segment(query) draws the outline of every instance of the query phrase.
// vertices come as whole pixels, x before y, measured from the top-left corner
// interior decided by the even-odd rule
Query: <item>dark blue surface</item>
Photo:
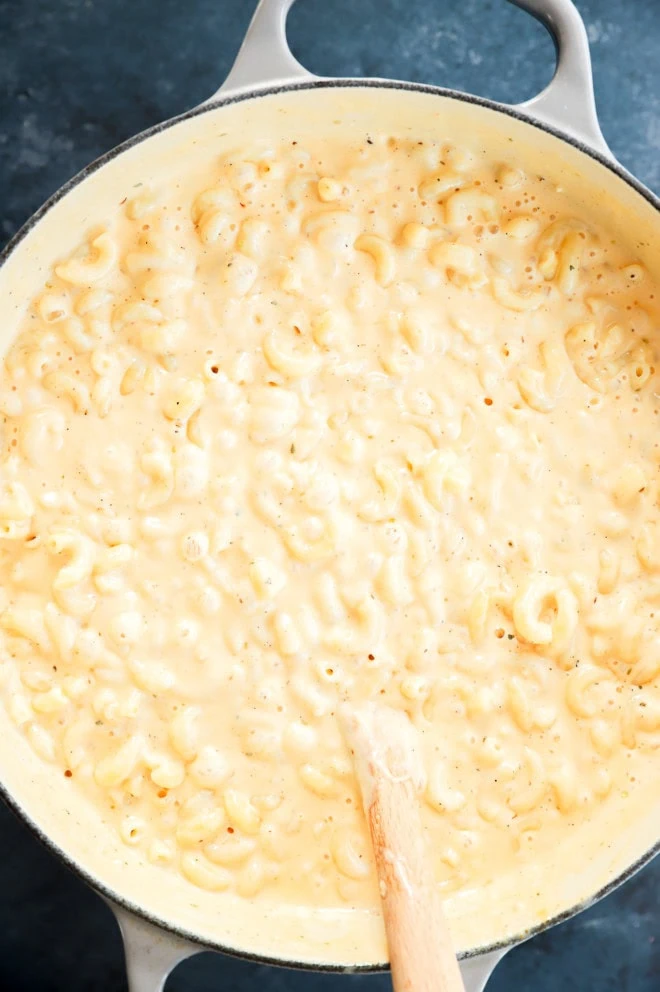
[[[227,72],[252,12],[254,0],[0,0],[0,243],[10,236],[53,191],[92,159],[134,133],[186,109],[212,94]],[[312,70],[322,74],[390,76],[446,85],[501,100],[517,101],[530,97],[551,78],[553,47],[542,26],[501,0],[300,0],[289,20],[294,53]],[[55,860],[6,809],[0,810],[0,992],[126,992],[120,934],[106,905]],[[487,992],[660,992],[660,858],[621,889],[584,914],[512,951],[501,963]],[[601,125],[610,146],[623,163],[656,192],[660,191],[660,0],[587,0],[578,4],[589,29]],[[381,992],[390,988],[387,976],[335,977],[273,969],[206,954],[180,965],[168,982],[167,992],[244,992],[258,987],[263,992]]]

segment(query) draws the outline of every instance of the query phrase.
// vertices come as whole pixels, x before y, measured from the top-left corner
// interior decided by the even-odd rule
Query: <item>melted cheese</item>
[[[660,521],[658,513],[657,288],[639,258],[547,177],[475,147],[375,131],[368,134],[246,144],[218,158],[199,156],[173,180],[130,190],[100,228],[89,228],[78,250],[58,259],[28,308],[3,370],[0,523],[2,583],[2,701],[52,775],[65,775],[140,856],[206,890],[312,909],[378,909],[378,892],[353,765],[335,712],[343,701],[379,700],[408,713],[421,738],[426,779],[422,815],[434,853],[433,874],[447,900],[480,897],[496,871],[526,875],[574,831],[587,831],[600,808],[616,808],[657,777],[660,722]]]

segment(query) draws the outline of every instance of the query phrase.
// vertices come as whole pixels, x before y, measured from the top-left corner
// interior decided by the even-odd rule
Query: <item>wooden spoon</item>
[[[355,708],[346,704],[341,713],[346,739],[353,753],[365,811],[370,830],[379,882],[394,990],[398,992],[466,992],[433,876],[432,863],[421,825],[418,795],[424,784],[424,772],[413,726],[404,713],[369,703]]]

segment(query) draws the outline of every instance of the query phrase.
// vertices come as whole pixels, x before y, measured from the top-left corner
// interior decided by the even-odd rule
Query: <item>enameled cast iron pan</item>
[[[230,134],[236,140],[255,135],[276,138],[312,126],[330,131],[339,117],[353,127],[376,126],[438,134],[460,141],[460,133],[483,134],[490,145],[538,163],[615,222],[634,230],[635,241],[660,255],[660,201],[615,162],[600,132],[595,109],[587,37],[581,18],[570,0],[513,0],[547,25],[557,45],[558,61],[554,79],[539,96],[515,108],[445,89],[385,80],[322,79],[309,74],[292,56],[285,38],[285,19],[292,0],[261,0],[227,81],[210,100],[186,114],[151,129],[104,156],[73,179],[39,210],[5,250],[0,271],[0,305],[5,349],[12,337],[12,323],[54,260],[52,242],[60,255],[74,246],[105,206],[118,204],[126,190],[198,144],[216,149]],[[297,914],[293,908],[242,906],[226,894],[198,892],[169,873],[143,863],[106,830],[72,790],[63,797],[61,777],[48,774],[7,719],[0,716],[3,750],[0,754],[0,778],[5,799],[52,851],[105,897],[117,915],[124,936],[131,992],[158,992],[174,964],[202,949],[214,949],[274,963],[339,971],[376,970],[386,967],[381,920],[374,914],[335,913]],[[605,821],[590,843],[571,849],[569,841],[539,876],[540,902],[521,910],[514,880],[495,889],[502,916],[459,910],[453,914],[467,992],[481,992],[496,963],[510,946],[576,913],[610,891],[652,858],[660,845],[660,796],[655,795],[631,812],[629,829],[609,831]]]

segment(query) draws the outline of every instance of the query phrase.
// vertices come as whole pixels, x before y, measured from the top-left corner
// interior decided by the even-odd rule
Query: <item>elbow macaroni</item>
[[[3,371],[0,533],[5,568],[0,617],[3,658],[0,698],[18,735],[115,825],[118,838],[163,871],[179,872],[191,886],[257,900],[268,887],[271,897],[305,906],[377,908],[378,893],[352,761],[335,717],[340,702],[371,698],[405,711],[418,729],[426,778],[421,817],[438,854],[437,877],[449,890],[479,892],[496,865],[521,874],[571,830],[587,830],[598,807],[653,779],[660,728],[660,521],[657,455],[650,442],[657,425],[658,305],[654,280],[632,251],[547,180],[473,149],[376,134],[233,150],[169,185],[156,179],[57,264],[29,306]]]

